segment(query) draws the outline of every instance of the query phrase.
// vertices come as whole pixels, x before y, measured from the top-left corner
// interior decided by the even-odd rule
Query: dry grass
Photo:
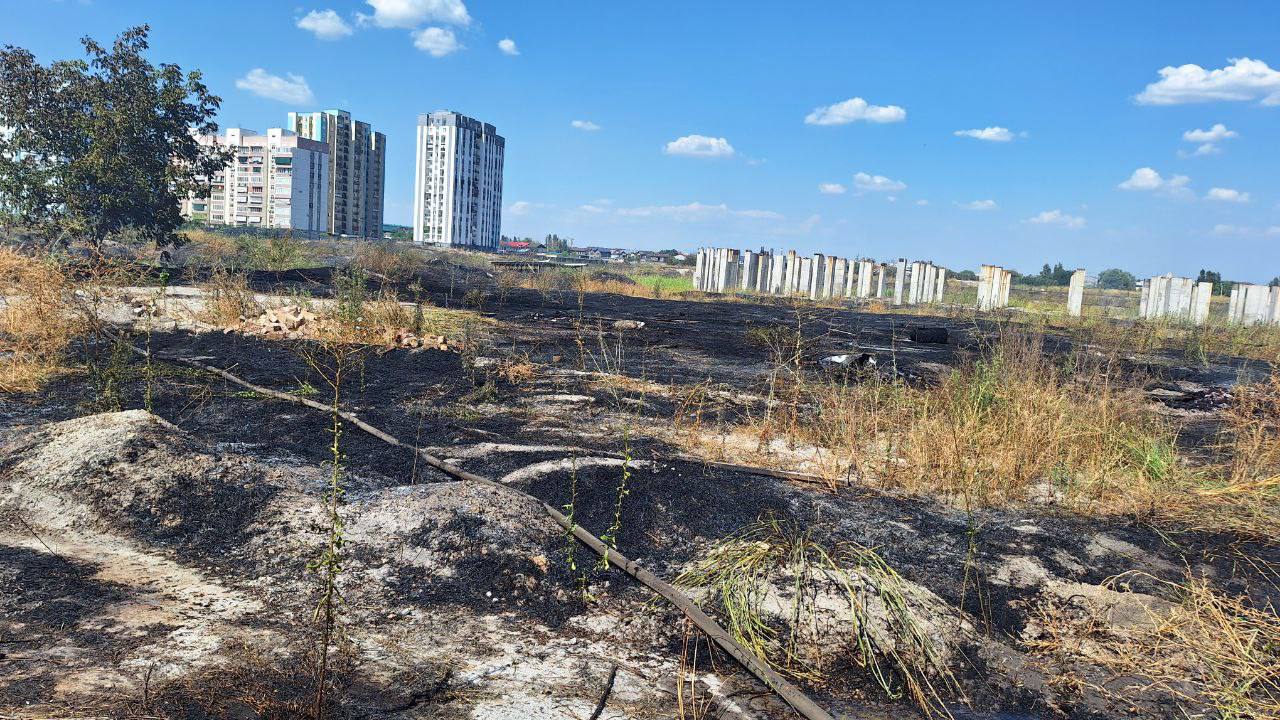
[[[60,368],[66,349],[75,337],[85,331],[87,326],[74,301],[75,286],[69,277],[50,260],[33,259],[6,248],[0,248],[0,295],[5,296],[0,311],[0,392],[33,391]]]
[[[949,714],[933,683],[947,690],[957,688],[941,651],[914,610],[910,591],[895,571],[873,550],[850,542],[826,547],[795,526],[767,519],[717,543],[705,558],[677,578],[677,584],[704,589],[710,602],[718,608],[732,637],[780,672],[821,684],[838,663],[849,661],[864,669],[886,694],[895,698],[905,694],[928,716]],[[833,636],[845,638],[846,642],[832,641]]]
[[[1189,529],[1223,530],[1254,538],[1275,537],[1280,521],[1280,380],[1239,391],[1220,463],[1194,468],[1178,453],[1176,424],[1157,412],[1142,392],[1141,378],[1126,377],[1116,356],[1083,351],[1060,356],[1044,351],[1044,335],[1006,323],[988,345],[930,386],[886,379],[873,372],[840,376],[814,373],[806,363],[807,343],[794,328],[749,331],[771,348],[773,370],[764,392],[767,402],[736,422],[708,427],[700,407],[706,395],[681,403],[670,439],[702,457],[806,471],[826,477],[834,488],[852,479],[875,486],[940,497],[966,508],[1051,499],[1088,514],[1122,515],[1143,520],[1170,519]]]
[[[370,274],[395,282],[406,282],[415,276],[423,265],[423,259],[408,249],[384,243],[367,243],[360,246],[352,263],[353,267],[360,269]]]
[[[1096,606],[1084,611],[1065,611],[1056,600],[1038,605],[1034,618],[1042,636],[1028,645],[1033,652],[1077,669],[1081,662],[1101,667],[1111,674],[1135,679],[1112,692],[1078,677],[1059,685],[1069,693],[1091,690],[1118,694],[1125,700],[1155,702],[1162,697],[1174,699],[1186,717],[1212,717],[1227,720],[1256,720],[1280,717],[1280,620],[1273,607],[1255,608],[1242,599],[1219,592],[1203,579],[1189,577],[1177,584],[1137,573],[1129,573],[1107,582],[1111,588],[1127,589],[1131,581],[1153,586],[1172,602],[1144,602],[1146,620],[1118,625],[1109,616],[1110,607]]]
[[[204,288],[209,294],[201,319],[212,324],[227,327],[235,326],[247,319],[254,317],[262,311],[249,287],[245,276],[222,269],[216,269]]]

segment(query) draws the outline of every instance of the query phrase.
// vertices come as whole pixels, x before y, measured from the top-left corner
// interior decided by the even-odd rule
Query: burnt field
[[[335,363],[342,362],[339,407],[412,446],[544,502],[687,594],[833,714],[850,717],[955,716],[960,718],[1262,716],[1276,708],[1275,638],[1280,554],[1275,544],[1277,388],[1269,363],[1222,351],[1197,354],[1140,339],[1142,327],[1063,327],[961,312],[924,316],[795,302],[711,301],[521,287],[472,268],[433,267],[413,279],[364,284],[357,297],[331,273],[257,274],[243,285],[258,306],[309,304],[317,317],[369,329],[377,302],[394,304],[415,336],[436,332],[448,349],[376,341],[377,332],[339,343],[298,327],[276,332],[213,313],[226,288],[164,298],[72,340],[61,368],[36,389],[0,395],[0,584],[0,707],[17,716],[287,717],[311,714],[318,682],[328,689],[325,712],[346,717],[788,717],[793,712],[660,598],[574,541],[524,496],[458,480],[346,422],[338,439],[342,493],[334,506],[332,415],[260,394],[182,361],[212,365],[261,387],[329,404]],[[343,536],[337,640],[316,635],[317,557],[333,532],[326,508],[337,506]],[[319,646],[334,648],[328,677],[312,671]],[[135,307],[145,288],[103,304]]]

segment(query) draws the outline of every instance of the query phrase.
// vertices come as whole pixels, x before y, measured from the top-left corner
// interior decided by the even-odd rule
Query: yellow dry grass
[[[1112,357],[1082,351],[1062,358],[1044,351],[1044,335],[1006,324],[988,346],[930,386],[883,379],[872,373],[842,377],[814,374],[798,360],[806,353],[796,332],[757,333],[776,346],[765,407],[732,424],[708,423],[700,410],[707,394],[694,393],[679,405],[670,439],[706,459],[745,462],[822,475],[835,487],[852,479],[868,485],[939,497],[965,508],[1050,500],[1089,514],[1120,515],[1142,520],[1169,519],[1188,529],[1220,530],[1254,538],[1273,537],[1280,525],[1280,405],[1280,380],[1241,390],[1227,415],[1229,428],[1218,462],[1194,468],[1177,449],[1178,426],[1157,411],[1143,394],[1139,379],[1123,377]]]
[[[0,248],[0,294],[4,298],[0,313],[0,392],[30,391],[36,389],[60,367],[67,347],[86,327],[83,317],[76,310],[73,295],[75,288],[70,278],[52,260],[31,258],[6,248]]]
[[[1109,616],[1108,606],[1066,611],[1059,600],[1043,600],[1032,612],[1041,636],[1027,645],[1032,652],[1068,668],[1083,664],[1099,666],[1110,674],[1132,678],[1130,683],[1111,685],[1111,691],[1068,672],[1059,677],[1058,688],[1068,693],[1099,691],[1136,701],[1159,701],[1162,696],[1182,707],[1179,716],[1220,718],[1224,720],[1256,720],[1280,717],[1280,618],[1272,607],[1257,607],[1243,599],[1217,590],[1206,580],[1189,576],[1178,584],[1139,573],[1129,573],[1110,580],[1106,586],[1128,591],[1135,582],[1151,586],[1168,600],[1143,601],[1146,618],[1117,625]]]

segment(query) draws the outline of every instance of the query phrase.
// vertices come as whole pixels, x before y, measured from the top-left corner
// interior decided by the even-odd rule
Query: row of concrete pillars
[[[786,253],[742,251],[726,248],[701,248],[695,261],[694,286],[697,290],[714,293],[743,292],[790,296],[806,296],[814,300],[838,298],[887,298],[891,265],[870,260],[853,260],[820,254],[807,257],[792,251]],[[911,262],[901,259],[892,267],[892,304],[897,305],[941,302],[946,286],[947,270],[927,262]]]
[[[793,251],[787,253],[742,251],[726,248],[702,248],[697,253],[694,276],[695,289],[711,293],[741,292],[808,297],[812,299],[849,298],[885,298],[892,297],[892,305],[942,303],[948,271],[929,262],[909,262],[902,258],[892,265],[868,260],[852,260],[819,254],[804,258]],[[1213,284],[1167,274],[1141,281],[1139,315],[1142,319],[1167,318],[1199,325],[1208,322]],[[1280,287],[1237,283],[1232,287],[1227,316],[1229,324],[1280,324]],[[1012,272],[998,265],[981,265],[978,282],[977,307],[987,312],[1008,306],[1013,277]],[[1068,287],[1067,312],[1074,317],[1082,316],[1087,275],[1083,268],[1073,271]]]

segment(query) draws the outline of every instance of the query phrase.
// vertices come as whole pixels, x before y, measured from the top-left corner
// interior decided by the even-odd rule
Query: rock
[[[645,322],[632,320],[617,320],[612,325],[613,329],[618,331],[631,330],[637,330],[642,328],[645,326]]]
[[[822,368],[828,370],[874,368],[877,364],[875,355],[865,353],[835,355],[822,358],[817,362]]]

